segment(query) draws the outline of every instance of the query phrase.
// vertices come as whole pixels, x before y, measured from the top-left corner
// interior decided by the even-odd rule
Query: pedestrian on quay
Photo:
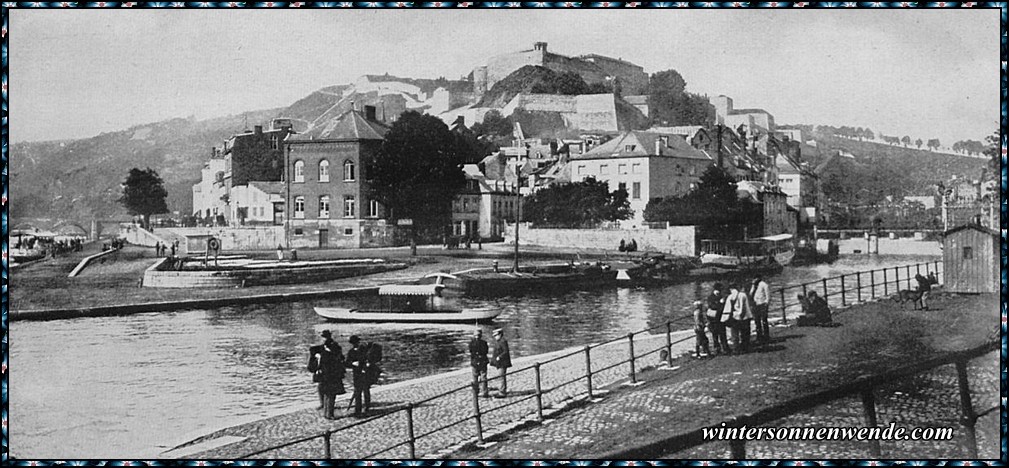
[[[707,311],[708,327],[711,333],[714,346],[714,352],[718,355],[731,353],[727,340],[725,324],[723,322],[723,313],[725,305],[724,284],[716,282],[713,286],[712,290],[707,299]]]
[[[283,247],[279,244],[278,243],[277,250],[277,259],[278,261],[282,261],[284,257],[283,251]]]
[[[156,255],[157,257],[161,257],[162,253],[162,246],[160,242],[158,241],[155,246]]]
[[[927,300],[930,294],[931,288],[931,284],[930,280],[926,277],[918,273],[915,277],[917,284],[917,290],[921,292],[920,302],[922,310],[928,310]]]
[[[358,336],[354,335],[349,338],[351,349],[347,352],[345,363],[346,367],[352,369],[352,374],[354,390],[348,409],[352,404],[354,408],[354,416],[358,417],[364,415],[362,409],[365,399],[370,402],[370,391],[368,383],[367,364],[367,356],[365,350],[360,344],[361,340]]]
[[[335,395],[346,393],[343,382],[345,372],[342,352],[339,345],[333,340],[329,339],[323,345],[323,349],[319,357],[319,370],[320,378],[318,383],[319,391],[323,398],[323,417],[330,420],[335,419]]]
[[[175,257],[176,253],[176,249],[177,247],[175,243],[173,243],[170,248],[171,256],[171,257]]]
[[[707,357],[711,355],[708,338],[706,334],[707,320],[706,313],[707,309],[704,301],[694,301],[694,320],[695,342],[695,357],[699,359],[703,357]]]
[[[750,291],[750,296],[753,303],[752,313],[756,329],[756,340],[760,343],[764,344],[769,342],[769,325],[768,321],[770,293],[768,285],[759,275],[753,279]]]
[[[488,344],[482,337],[482,330],[478,328],[473,332],[473,337],[469,344],[469,349],[473,378],[473,382],[474,388],[479,390],[484,399],[490,397],[487,372],[488,370],[488,355],[489,349]]]
[[[325,330],[321,332],[321,336],[324,340],[323,344],[314,345],[309,348],[309,361],[307,366],[309,371],[313,373],[313,381],[317,383],[321,382],[321,371],[319,363],[320,357],[327,343],[332,342],[335,346],[336,351],[342,361],[343,354],[341,349],[332,338],[330,330]],[[318,394],[319,398],[319,405],[317,409],[322,410],[324,407],[324,394],[320,385]],[[341,361],[341,371],[343,366]]]
[[[749,348],[751,323],[753,318],[749,303],[749,297],[736,282],[729,286],[729,295],[726,299],[726,303],[723,314],[730,314],[731,318],[732,342],[735,347],[734,352],[738,354],[743,354],[748,352]]]
[[[499,376],[501,380],[499,391],[496,397],[503,398],[507,396],[507,370],[512,365],[509,345],[508,341],[504,338],[504,334],[503,329],[494,329],[493,334],[495,341],[495,345],[494,352],[492,357],[491,364],[499,370]]]

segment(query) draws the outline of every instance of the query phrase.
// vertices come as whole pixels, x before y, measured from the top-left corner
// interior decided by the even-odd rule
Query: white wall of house
[[[225,193],[225,185],[217,183],[217,174],[225,172],[225,160],[221,158],[212,158],[204,166],[201,172],[201,181],[192,187],[193,193],[193,208],[192,213],[200,217],[206,218],[209,212],[210,217],[214,217],[218,214],[225,214],[226,205],[221,198]]]

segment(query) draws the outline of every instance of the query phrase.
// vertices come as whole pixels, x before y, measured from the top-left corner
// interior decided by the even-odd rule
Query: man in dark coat
[[[337,343],[332,340],[327,340],[324,344],[319,360],[319,371],[321,375],[318,384],[320,394],[323,398],[323,416],[327,419],[335,419],[335,397],[339,394],[345,393],[343,382],[343,378],[345,374],[342,351]]]
[[[504,337],[504,333],[502,329],[497,329],[493,331],[493,336],[496,342],[491,364],[495,367],[499,369],[499,374],[501,381],[499,393],[495,396],[502,398],[507,396],[507,369],[512,365],[511,361],[510,350],[508,342]]]
[[[488,357],[489,348],[486,341],[482,339],[482,332],[479,328],[475,330],[474,335],[469,344],[469,350],[473,375],[473,382],[474,386],[479,385],[482,397],[490,397],[487,377]]]
[[[360,338],[355,335],[349,338],[352,347],[347,353],[345,361],[346,367],[352,369],[354,391],[351,401],[355,409],[354,416],[363,416],[362,406],[366,400],[370,403],[369,377],[367,370],[367,355],[365,350],[360,344]]]

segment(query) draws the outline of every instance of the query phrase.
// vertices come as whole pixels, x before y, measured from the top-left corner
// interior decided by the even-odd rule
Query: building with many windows
[[[468,164],[463,167],[466,179],[466,185],[463,191],[457,195],[453,203],[452,218],[452,235],[461,237],[502,238],[506,224],[513,222],[517,214],[520,200],[517,194],[515,181],[498,180],[490,178],[482,172],[477,164]]]
[[[285,227],[289,247],[341,247],[352,248],[393,245],[393,227],[386,224],[383,209],[377,201],[368,199],[363,161],[378,151],[389,127],[376,119],[374,106],[365,106],[363,114],[355,109],[301,134],[293,135],[285,140],[286,154],[286,211],[291,215]]]
[[[630,206],[635,216],[624,225],[639,226],[644,222],[643,213],[650,199],[684,195],[698,182],[701,175],[713,161],[707,154],[689,145],[682,136],[639,131],[624,132],[615,138],[583,154],[571,155],[569,166],[571,182],[576,182],[591,178],[608,182],[611,192],[623,187],[628,193]]]

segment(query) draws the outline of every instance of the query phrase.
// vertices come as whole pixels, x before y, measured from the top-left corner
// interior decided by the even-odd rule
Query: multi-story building
[[[285,190],[285,185],[283,181],[251,181],[246,184],[233,187],[230,199],[230,206],[232,210],[231,219],[237,220],[234,225],[283,225],[284,220]]]
[[[232,202],[236,187],[247,186],[251,181],[270,182],[280,182],[283,178],[283,143],[287,136],[293,133],[292,125],[289,119],[274,119],[268,131],[259,125],[254,126],[253,130],[234,135],[226,142],[221,152],[225,161],[224,185],[229,207],[226,211],[229,224],[234,225],[240,222],[238,217],[239,207]]]
[[[386,224],[383,208],[376,199],[368,199],[364,161],[378,151],[389,127],[376,119],[374,106],[364,106],[364,113],[354,110],[346,113],[304,133],[290,136],[285,142],[286,154],[285,185],[286,213],[290,213],[285,228],[289,246],[294,247],[346,247],[353,248],[392,245],[393,227]]]
[[[218,149],[212,147],[210,159],[204,165],[201,171],[201,178],[200,182],[192,186],[193,202],[193,208],[192,213],[194,217],[201,220],[205,223],[214,223],[219,215],[224,215],[227,207],[224,196],[226,192],[225,181],[225,159]]]
[[[774,133],[776,129],[773,116],[765,110],[761,109],[734,109],[732,99],[723,95],[710,98],[711,104],[715,107],[716,115],[715,122],[736,129],[743,126],[750,133],[757,131],[763,134]]]
[[[453,236],[479,236],[483,238],[498,238],[503,236],[506,223],[514,222],[520,201],[514,182],[489,178],[474,164],[468,164],[463,167],[466,178],[466,188],[454,199],[452,212]]]
[[[680,136],[638,131],[629,131],[581,155],[572,155],[569,164],[571,181],[576,182],[591,178],[607,182],[611,191],[622,188],[627,191],[631,208],[634,212],[634,218],[622,224],[639,227],[644,221],[643,212],[650,199],[684,195],[697,183],[702,173],[713,161],[709,156],[693,147]]]

